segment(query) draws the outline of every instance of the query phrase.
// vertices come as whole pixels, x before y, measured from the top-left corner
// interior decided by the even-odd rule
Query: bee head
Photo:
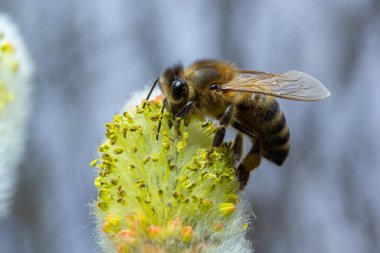
[[[176,66],[166,69],[159,79],[160,86],[168,102],[167,106],[167,110],[175,114],[178,110],[182,108],[184,104],[188,101],[189,89],[187,82],[181,76],[183,73],[183,67],[180,65],[176,65]]]

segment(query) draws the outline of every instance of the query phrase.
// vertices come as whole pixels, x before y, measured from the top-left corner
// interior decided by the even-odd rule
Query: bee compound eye
[[[187,86],[186,82],[182,79],[178,78],[173,81],[171,88],[171,97],[175,100],[179,100],[185,96],[186,96],[186,90]]]

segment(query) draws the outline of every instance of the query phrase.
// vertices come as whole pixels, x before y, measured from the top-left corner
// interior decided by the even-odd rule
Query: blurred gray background
[[[88,215],[88,202],[97,195],[93,185],[94,173],[87,164],[96,156],[97,145],[103,140],[105,122],[121,109],[131,93],[149,84],[166,66],[181,62],[187,65],[199,58],[215,58],[232,60],[241,68],[277,72],[295,69],[317,76],[334,94],[328,100],[312,103],[280,100],[291,128],[292,148],[287,162],[280,168],[265,161],[252,176],[247,190],[257,216],[252,237],[258,252],[380,252],[380,112],[380,83],[380,0],[340,0],[330,1],[278,0],[238,1],[216,0],[171,1],[79,0],[0,0],[0,10],[8,15],[17,23],[36,64],[36,80],[37,88],[27,151],[23,162],[12,213],[7,219],[0,221],[0,252],[99,252],[94,237],[93,226]]]

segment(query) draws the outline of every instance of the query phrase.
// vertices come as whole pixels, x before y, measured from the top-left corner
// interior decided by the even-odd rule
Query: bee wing
[[[264,72],[243,70],[231,81],[221,86],[221,90],[228,91],[247,92],[274,96],[276,97],[294,100],[311,101],[324,99],[332,93],[319,81],[315,78],[302,72],[292,70],[281,74],[275,74]]]

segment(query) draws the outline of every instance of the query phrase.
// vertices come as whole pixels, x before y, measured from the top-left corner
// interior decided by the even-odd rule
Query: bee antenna
[[[155,87],[159,81],[159,78],[157,78],[153,84],[145,100],[145,101],[149,100],[150,97]],[[143,108],[145,108],[146,103],[144,101]]]
[[[163,101],[163,103],[161,111],[161,117],[160,117],[158,125],[157,130],[156,140],[158,140],[158,138],[161,126],[162,118],[163,113],[165,108],[167,104],[167,99],[166,97]]]

